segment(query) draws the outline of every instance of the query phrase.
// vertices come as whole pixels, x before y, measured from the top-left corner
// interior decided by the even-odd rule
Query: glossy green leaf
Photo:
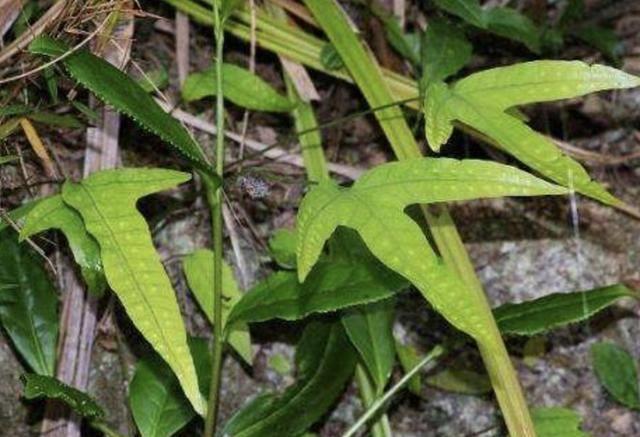
[[[253,436],[268,437],[295,436],[303,433],[324,415],[342,392],[347,382],[353,374],[356,361],[356,355],[344,331],[340,322],[330,322],[314,321],[306,327],[296,352],[297,378],[296,383],[289,387],[281,394],[263,394],[255,399],[233,416],[225,426],[224,434],[235,437],[246,437]]]
[[[288,268],[294,268],[296,264],[296,249],[297,239],[296,232],[297,231],[283,228],[281,229],[277,229],[269,240],[268,245],[270,253],[274,259],[281,267]]]
[[[550,407],[548,408],[535,408],[531,410],[532,418],[535,428],[538,437],[588,437],[590,435],[580,430],[581,417],[571,409],[556,407]]]
[[[636,364],[634,359],[627,351],[613,343],[605,342],[595,343],[591,348],[591,355],[594,369],[599,381],[613,398],[622,404],[630,408],[640,409],[640,394],[638,386],[638,378]]]
[[[150,358],[139,361],[136,367],[134,375],[130,383],[128,396],[130,408],[137,427],[142,437],[170,437],[187,424],[196,415],[184,395],[179,383],[169,367],[159,359]]]
[[[536,299],[516,304],[508,303],[494,309],[494,316],[502,334],[534,335],[548,331],[555,328],[586,320],[605,308],[613,304],[623,297],[634,297],[634,293],[622,284],[617,284],[590,290],[567,293],[555,293]]]
[[[449,368],[441,371],[427,378],[426,382],[430,385],[445,391],[464,394],[475,395],[485,394],[491,392],[492,388],[491,383],[487,375],[464,369]]]
[[[599,184],[592,180],[584,168],[576,161],[566,155],[549,139],[537,133],[521,121],[505,112],[514,106],[574,97],[601,90],[628,88],[640,85],[640,79],[613,68],[599,65],[590,66],[578,61],[536,61],[492,69],[473,74],[448,87],[441,82],[433,84],[427,91],[425,102],[426,132],[430,147],[436,151],[447,141],[452,131],[452,122],[458,120],[494,140],[500,147],[543,175],[558,183],[608,204],[620,203]]]
[[[392,331],[395,314],[394,308],[395,304],[395,299],[389,299],[382,301],[358,306],[348,310],[342,315],[341,320],[348,336],[354,346],[359,353],[373,381],[377,397],[382,394],[391,374],[392,369],[395,362],[395,344]]]
[[[175,295],[168,276],[155,250],[148,226],[144,218],[135,208],[139,198],[152,193],[170,188],[190,179],[188,174],[162,169],[120,169],[96,173],[77,184],[67,182],[63,188],[63,200],[81,214],[88,232],[96,239],[100,247],[105,275],[110,286],[118,296],[135,326],[169,365],[180,381],[183,389],[197,412],[201,415],[205,410],[205,405],[198,388],[198,383],[193,363],[188,351],[186,332]]]
[[[224,95],[225,98],[238,105],[245,108],[260,111],[287,112],[293,109],[294,105],[287,97],[279,93],[270,85],[258,76],[239,66],[225,63],[222,67]],[[215,71],[216,67],[212,66],[201,72],[195,73],[188,76],[182,88],[182,97],[187,101],[193,101],[217,94]]]
[[[435,4],[440,8],[460,18],[466,22],[476,27],[486,30],[503,37],[520,42],[527,46],[530,50],[537,53],[540,49],[540,31],[534,23],[527,17],[514,9],[503,7],[498,7],[483,9],[477,0],[434,0]]]
[[[76,262],[81,267],[81,272],[86,283],[89,291],[97,295],[101,295],[106,287],[106,282],[100,257],[100,249],[95,239],[88,234],[81,217],[77,211],[64,203],[61,195],[56,195],[41,200],[28,214],[20,234],[20,239],[23,240],[35,234],[51,229],[60,229],[66,237]]]
[[[55,370],[56,348],[58,333],[57,297],[55,289],[42,266],[42,259],[37,257],[26,245],[20,245],[17,240],[17,235],[11,230],[0,231],[0,321],[14,345],[29,366],[37,373],[43,375],[53,375]]]
[[[202,310],[211,324],[213,324],[213,315],[214,311],[213,294],[214,270],[213,272],[214,258],[213,252],[202,248],[184,258],[183,269],[189,286]],[[222,315],[223,327],[226,326],[229,313],[241,298],[242,294],[239,289],[232,270],[224,261],[222,267],[222,282],[223,296]],[[250,366],[252,362],[252,349],[248,326],[244,323],[237,323],[229,331],[227,341]]]
[[[423,55],[422,76],[422,85],[426,87],[428,83],[431,83],[443,80],[459,71],[470,59],[472,52],[472,47],[462,31],[442,20],[434,19],[429,21],[429,24],[425,33],[422,48]]]
[[[195,167],[213,175],[214,171],[209,164],[201,148],[184,127],[175,119],[164,111],[142,87],[133,79],[105,60],[96,56],[85,50],[80,49],[67,56],[61,61],[74,79],[87,88],[99,98],[130,117],[142,126],[157,135],[172,146]],[[54,57],[60,56],[67,51],[67,47],[60,42],[48,37],[41,36],[35,39],[28,48],[33,53]]]
[[[295,272],[277,272],[256,285],[253,289],[246,293],[233,309],[229,317],[229,323],[265,321],[276,318],[287,320],[299,320],[311,314],[328,312],[388,298],[407,286],[407,282],[377,262],[366,260],[360,264],[343,260],[329,261],[324,260],[318,263],[303,283],[299,283]]]
[[[428,203],[512,195],[524,196],[567,193],[565,189],[548,183],[515,168],[487,161],[422,158],[413,160],[384,164],[366,172],[348,190],[330,181],[322,182],[311,190],[302,201],[298,216],[298,273],[301,280],[305,279],[321,253],[325,242],[339,225],[351,228],[358,232],[371,252],[388,267],[406,278],[419,288],[427,300],[455,326],[477,339],[490,334],[487,330],[490,323],[474,304],[481,305],[478,296],[466,287],[433,252],[419,225],[403,212],[409,204]]]
[[[420,363],[421,359],[416,349],[412,346],[403,344],[395,340],[395,346],[398,360],[404,372],[407,373],[413,369]],[[407,387],[410,392],[417,396],[421,396],[422,382],[420,373],[416,373],[408,382]]]
[[[24,397],[28,399],[47,398],[62,401],[80,415],[89,419],[101,419],[105,415],[103,410],[89,395],[63,383],[55,378],[48,376],[32,374],[25,374],[21,376],[24,385]]]

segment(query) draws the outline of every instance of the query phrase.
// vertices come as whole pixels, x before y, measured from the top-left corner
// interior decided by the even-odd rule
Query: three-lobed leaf
[[[87,230],[99,243],[106,280],[119,298],[135,326],[169,365],[177,376],[186,395],[198,413],[204,414],[205,404],[198,388],[198,382],[192,359],[188,351],[186,332],[177,301],[171,283],[155,249],[147,223],[135,207],[138,199],[149,194],[173,187],[190,179],[189,174],[163,169],[120,169],[95,173],[77,184],[65,183],[62,193],[63,201],[79,212],[83,219]]]
[[[96,240],[87,233],[82,218],[78,212],[64,203],[61,195],[56,195],[41,200],[28,214],[20,233],[20,239],[23,240],[35,234],[51,229],[60,229],[67,239],[75,260],[80,269],[89,291],[99,296],[103,293],[106,286],[106,282],[100,258],[100,250]]]
[[[202,310],[211,324],[213,324],[214,303],[212,294],[214,279],[214,255],[212,251],[206,249],[202,249],[194,252],[185,258],[183,262],[183,269],[189,286]],[[243,296],[238,287],[233,272],[227,263],[222,263],[222,286],[223,294],[222,317],[223,328],[226,325],[229,313]],[[251,341],[248,326],[244,323],[236,323],[228,332],[227,341],[248,364],[252,364],[252,354]]]
[[[508,113],[513,107],[536,102],[544,102],[581,96],[591,92],[613,89],[631,88],[640,85],[640,78],[606,66],[586,64],[578,61],[533,61],[505,67],[496,68],[473,74],[450,86],[440,82],[433,83],[429,88],[425,99],[426,136],[430,147],[436,151],[447,141],[453,130],[453,121],[459,121],[493,140],[498,146],[541,174],[558,183],[608,204],[618,204],[618,200],[606,191],[604,187],[592,180],[586,171],[580,164],[563,153],[551,140],[536,132],[519,119]]]
[[[142,360],[137,363],[134,375],[130,383],[128,396],[130,408],[137,427],[142,437],[169,437],[173,435],[190,421],[195,415],[193,410],[185,398],[178,381],[168,366],[156,357]]]
[[[634,293],[621,283],[585,291],[580,291],[568,293],[555,293],[533,300],[515,304],[507,303],[493,310],[494,316],[500,330],[503,334],[513,334],[530,336],[542,333],[552,329],[585,320],[621,299],[627,297],[633,297]]]
[[[53,375],[55,370],[56,346],[58,335],[57,297],[55,289],[42,266],[42,261],[25,245],[20,245],[17,240],[17,235],[11,230],[0,231],[0,321],[14,345],[31,369],[41,375]]]
[[[54,377],[34,374],[25,374],[21,376],[24,385],[24,397],[28,400],[40,398],[56,399],[65,403],[77,413],[83,417],[90,419],[101,419],[105,415],[104,411],[89,395],[63,383]]]
[[[133,79],[105,60],[83,49],[77,50],[68,55],[68,48],[64,44],[49,37],[41,36],[33,41],[29,47],[30,52],[51,57],[67,56],[61,61],[74,79],[92,92],[99,98],[133,119],[144,128],[152,132],[168,143],[196,168],[216,177],[214,170],[208,162],[201,148],[184,127],[174,118],[165,112],[144,89]]]
[[[634,359],[627,351],[613,343],[607,342],[595,343],[591,348],[591,355],[594,369],[599,381],[613,398],[622,404],[630,408],[640,409],[640,394],[638,383],[637,367]]]
[[[245,108],[260,111],[287,112],[293,109],[295,105],[285,96],[280,94],[270,85],[258,76],[243,68],[236,65],[224,63],[222,67],[224,97],[234,103]],[[191,74],[186,80],[182,89],[182,97],[187,101],[193,101],[217,94],[215,65],[200,72]]]
[[[341,393],[354,370],[356,361],[356,355],[339,321],[314,321],[307,326],[298,345],[296,354],[297,374],[297,381],[280,395],[270,393],[259,396],[234,415],[225,426],[224,434],[236,437],[273,437],[301,435],[325,414]]]

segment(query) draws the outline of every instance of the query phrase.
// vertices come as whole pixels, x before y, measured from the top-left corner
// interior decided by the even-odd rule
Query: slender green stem
[[[212,217],[212,232],[214,253],[213,324],[214,331],[213,350],[213,359],[211,371],[211,382],[208,402],[208,406],[204,432],[204,437],[213,437],[216,429],[218,411],[224,338],[222,320],[222,267],[223,253],[222,210],[223,201],[222,192],[222,184],[212,193],[212,188],[208,188],[208,194]],[[224,32],[218,2],[213,2],[214,22],[214,33],[216,50],[215,54],[216,84],[218,92],[216,96],[216,124],[219,130],[216,140],[215,161],[217,173],[222,180],[224,172],[224,107],[222,77],[222,70],[224,39]]]
[[[370,379],[365,369],[361,363],[356,366],[355,375],[356,381],[365,409],[369,409],[375,401],[375,397],[373,387]],[[371,431],[372,437],[388,437],[393,436],[387,414],[383,414],[371,427]]]
[[[363,415],[344,433],[342,437],[352,437],[358,430],[361,427],[383,408],[392,397],[409,382],[411,378],[415,375],[425,366],[442,355],[446,351],[442,346],[438,345],[431,350],[417,365],[408,372],[393,386],[381,397],[374,401]]]
[[[122,435],[112,429],[105,423],[101,421],[92,421],[91,423],[90,421],[90,426],[97,430],[101,432],[107,437],[123,437]]]

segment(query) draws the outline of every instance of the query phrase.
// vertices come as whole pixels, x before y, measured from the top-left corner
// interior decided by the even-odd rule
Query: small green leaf
[[[101,419],[105,415],[103,409],[87,394],[65,384],[55,378],[48,376],[32,374],[25,374],[21,376],[24,385],[24,397],[29,400],[40,398],[56,399],[65,403],[77,413],[86,418],[91,419]]]
[[[283,229],[277,229],[269,240],[268,246],[271,256],[273,257],[277,264],[284,268],[295,268],[296,262],[296,248],[297,240],[296,231],[282,228]]]
[[[480,28],[486,28],[484,11],[477,0],[434,0],[434,3],[440,8],[462,19],[468,23]]]
[[[595,48],[616,64],[620,63],[620,57],[622,53],[623,49],[622,43],[616,34],[612,29],[605,28],[595,25],[589,25],[580,28],[575,32],[575,36],[591,46]]]
[[[57,297],[55,289],[42,266],[42,262],[27,246],[18,244],[17,235],[11,230],[0,231],[0,321],[11,340],[28,365],[38,374],[50,376],[54,374],[58,332]]]
[[[184,127],[175,119],[164,111],[142,87],[133,79],[105,60],[96,56],[85,50],[81,49],[74,52],[61,61],[74,79],[90,90],[99,98],[130,117],[142,126],[157,135],[172,146],[196,168],[212,175],[216,174],[209,164],[201,148]],[[30,44],[29,50],[33,53],[54,57],[60,56],[66,53],[68,49],[65,44],[48,37],[40,36]]]
[[[341,320],[348,336],[361,357],[374,383],[377,397],[382,394],[391,374],[392,369],[395,362],[395,345],[392,331],[395,314],[394,308],[395,304],[395,299],[388,299],[383,301],[358,306],[348,310],[342,315]]]
[[[532,419],[538,437],[589,437],[589,435],[579,429],[581,420],[580,416],[571,409],[554,407],[548,408],[535,408],[531,410]]]
[[[140,197],[169,188],[189,180],[189,174],[163,169],[120,169],[96,173],[77,184],[65,183],[62,194],[64,202],[78,211],[83,219],[87,230],[97,241],[100,247],[105,275],[110,286],[118,296],[135,326],[169,365],[179,379],[185,393],[198,413],[205,414],[205,404],[198,387],[198,382],[192,359],[188,352],[186,332],[177,301],[169,278],[154,247],[149,228],[144,218],[136,209],[136,203]]]
[[[590,290],[567,293],[555,293],[536,299],[516,304],[508,303],[494,309],[494,315],[500,330],[503,334],[534,335],[548,331],[552,329],[585,320],[624,297],[631,297],[635,294],[621,283],[609,286]]]
[[[223,64],[222,69],[223,79],[224,97],[234,103],[245,108],[260,111],[287,112],[293,109],[294,105],[286,96],[280,94],[270,85],[258,76],[245,69],[233,64]],[[189,75],[182,88],[182,97],[187,101],[193,101],[217,94],[215,71],[216,67],[212,66],[201,72]]]
[[[0,156],[0,165],[1,165],[16,161],[20,158],[19,157],[15,155],[3,155],[5,156]]]
[[[275,437],[300,435],[323,416],[342,392],[348,380],[352,377],[356,361],[356,355],[344,331],[340,322],[330,322],[314,321],[306,327],[298,346],[296,355],[297,377],[296,383],[289,387],[281,394],[263,394],[255,399],[233,416],[225,426],[224,434],[236,437]]]
[[[591,348],[591,353],[594,369],[599,381],[613,398],[622,404],[630,408],[636,409],[640,409],[640,395],[638,385],[638,378],[635,360],[627,351],[613,343],[604,342],[594,344]]]
[[[129,403],[134,420],[142,437],[169,437],[173,435],[188,423],[196,415],[184,395],[179,383],[169,367],[159,358],[151,358],[140,360],[136,366],[134,375],[129,386]]]
[[[541,32],[531,19],[514,9],[505,7],[495,7],[484,11],[487,30],[497,35],[522,43],[531,51],[535,53],[540,53],[541,47]]]
[[[430,83],[443,80],[459,71],[470,59],[472,52],[472,47],[462,31],[442,20],[434,19],[429,21],[429,24],[425,33],[422,46],[423,56],[422,75],[421,84],[425,87]]]
[[[421,359],[416,349],[409,345],[405,345],[395,340],[395,346],[398,359],[403,370],[406,373],[410,371],[420,363]],[[417,372],[409,381],[407,387],[414,395],[419,396],[421,395],[422,386],[421,375]]]
[[[183,262],[183,269],[189,286],[210,323],[213,324],[213,291],[214,273],[213,269],[214,259],[213,251],[202,249],[196,251],[185,258]],[[242,297],[231,268],[223,261],[222,268],[223,278],[222,276],[223,298],[222,313],[223,327],[226,326],[229,313]],[[252,349],[248,326],[244,323],[234,324],[228,335],[228,342],[250,366],[252,362]]]
[[[169,85],[169,74],[164,67],[161,67],[156,69],[146,72],[137,82],[146,92],[151,93],[155,92],[156,88],[161,90]]]
[[[485,394],[491,392],[492,388],[491,383],[487,375],[474,372],[470,370],[462,369],[452,369],[446,369],[427,378],[426,380],[427,384],[445,391],[464,394],[475,395]]]
[[[330,43],[326,43],[322,48],[320,54],[320,61],[323,67],[329,70],[338,70],[344,68],[344,63],[334,45]]]
[[[84,279],[90,292],[100,297],[106,287],[106,282],[100,257],[100,249],[95,239],[88,234],[81,217],[77,211],[64,203],[61,195],[56,195],[41,200],[28,214],[20,234],[20,239],[23,240],[33,235],[53,228],[61,230],[66,237],[76,262],[80,267]]]

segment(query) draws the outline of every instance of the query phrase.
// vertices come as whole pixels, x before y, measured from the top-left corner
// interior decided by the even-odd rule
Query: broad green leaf
[[[541,32],[533,22],[526,16],[514,9],[505,7],[498,7],[483,9],[477,0],[434,0],[435,4],[440,8],[460,18],[466,22],[474,26],[491,32],[495,34],[524,44],[533,52],[538,53],[540,49],[540,38]]]
[[[343,260],[329,261],[321,261],[317,264],[303,283],[299,283],[295,272],[278,272],[265,279],[244,295],[229,315],[229,323],[233,325],[239,322],[258,322],[277,318],[287,320],[298,320],[314,313],[323,313],[389,298],[407,285],[404,280],[375,261],[365,259],[361,264]]]
[[[491,383],[487,375],[464,369],[459,369],[449,368],[428,377],[425,381],[430,385],[445,391],[464,394],[475,395],[485,394],[491,392],[492,388]]]
[[[382,394],[391,374],[395,359],[395,345],[392,331],[395,314],[394,308],[395,304],[395,299],[386,300],[365,305],[360,305],[346,311],[341,318],[342,323],[349,338],[361,357],[373,381],[377,397]]]
[[[406,278],[418,287],[428,301],[456,327],[477,339],[489,334],[487,316],[479,313],[474,304],[481,305],[478,295],[464,285],[435,254],[418,224],[402,212],[409,204],[440,202],[512,195],[524,196],[566,193],[565,189],[548,183],[515,168],[487,161],[422,158],[385,164],[366,172],[348,190],[330,181],[322,182],[311,190],[302,201],[298,216],[298,272],[300,280],[304,280],[318,259],[325,242],[339,225],[351,228],[358,232],[371,252],[388,267]]]
[[[209,393],[211,378],[212,359],[211,342],[209,339],[188,336],[188,343],[191,356],[193,357],[201,393],[206,397]]]
[[[106,282],[100,258],[100,249],[95,239],[88,234],[81,217],[77,211],[64,203],[61,195],[56,195],[41,200],[28,214],[20,234],[20,239],[23,240],[35,234],[51,229],[60,229],[66,237],[76,262],[81,267],[81,272],[86,283],[89,291],[97,295],[101,295],[106,287]]]
[[[395,345],[398,360],[404,372],[407,373],[417,366],[420,363],[421,359],[416,349],[412,346],[403,344],[396,340]],[[407,387],[414,395],[420,396],[421,394],[422,386],[421,375],[417,372],[409,381]]]
[[[535,408],[531,410],[532,418],[535,428],[538,437],[588,437],[590,435],[580,430],[580,425],[581,419],[579,415],[571,409],[556,407],[551,407],[547,408]]]
[[[246,437],[253,436],[268,437],[295,436],[303,433],[324,415],[342,392],[347,382],[353,374],[356,361],[356,355],[344,331],[340,322],[330,322],[316,321],[310,323],[305,329],[296,351],[297,377],[296,383],[289,387],[281,394],[264,394],[255,399],[233,416],[225,426],[224,434],[236,437]]]
[[[136,366],[134,375],[130,383],[128,396],[130,408],[137,427],[142,437],[170,437],[183,427],[196,415],[182,392],[179,382],[170,369],[162,360],[152,358],[140,360]]]
[[[15,155],[3,155],[5,156],[0,156],[0,165],[1,165],[16,161],[20,158],[19,157]]]
[[[558,183],[608,204],[618,204],[618,200],[592,179],[580,164],[566,155],[549,139],[537,133],[520,120],[504,112],[513,106],[580,96],[590,92],[608,89],[627,88],[640,85],[640,79],[612,68],[598,65],[590,66],[581,62],[553,61],[536,61],[492,69],[470,75],[449,88],[441,82],[435,84],[428,89],[425,101],[426,134],[430,147],[436,152],[452,133],[452,122],[457,120],[478,131],[496,142],[498,146],[538,172]]]
[[[622,404],[630,408],[640,409],[640,395],[638,385],[638,378],[636,364],[634,359],[627,351],[613,343],[604,342],[594,344],[591,348],[591,354],[594,369],[599,381],[613,398]]]
[[[209,165],[201,148],[184,127],[175,119],[164,111],[142,87],[133,79],[105,60],[96,56],[85,50],[80,49],[67,56],[61,61],[73,78],[92,92],[99,98],[130,117],[144,128],[149,130],[171,145],[196,168],[213,175],[215,170]],[[60,56],[67,52],[67,47],[60,42],[48,37],[41,36],[35,39],[28,48],[33,53],[54,57]]]
[[[494,309],[494,316],[501,332],[505,334],[514,334],[531,336],[545,332],[555,328],[585,320],[624,297],[633,297],[634,293],[622,284],[613,285],[590,290],[567,293],[555,293],[536,299],[516,304],[508,303]]]
[[[202,248],[184,258],[183,269],[191,290],[210,323],[213,324],[213,315],[214,311],[213,294],[214,270],[213,272],[214,258],[213,252]],[[229,313],[242,297],[231,268],[223,261],[222,268],[222,278],[223,296],[222,315],[223,327],[226,326]],[[250,366],[252,362],[252,349],[248,326],[244,323],[237,323],[229,330],[227,341]]]
[[[152,193],[170,188],[189,180],[189,174],[163,169],[121,169],[96,173],[77,184],[65,183],[63,190],[63,200],[78,211],[82,217],[88,232],[96,239],[100,247],[105,275],[110,286],[118,296],[135,326],[169,365],[177,376],[186,395],[198,413],[203,414],[206,407],[199,390],[193,362],[188,352],[186,333],[178,304],[168,276],[155,250],[148,226],[144,218],[135,208],[139,198]]]
[[[21,376],[24,385],[24,397],[29,400],[40,398],[56,399],[65,403],[77,413],[83,417],[90,419],[101,419],[105,415],[103,410],[89,395],[63,383],[55,378],[48,376],[33,374],[25,374]]]
[[[56,346],[58,334],[57,297],[55,289],[42,266],[42,261],[25,245],[18,244],[17,235],[11,230],[0,231],[0,321],[11,340],[28,365],[38,374],[52,376],[55,370]]]
[[[296,264],[296,249],[297,239],[296,232],[297,231],[283,228],[281,229],[277,229],[269,240],[268,245],[270,253],[278,265],[284,268],[294,268]]]
[[[423,56],[422,77],[421,82],[425,88],[427,84],[443,80],[459,71],[470,59],[472,52],[472,47],[462,31],[442,20],[432,19],[429,23],[423,39],[422,50]]]
[[[245,108],[259,111],[288,112],[294,108],[294,104],[285,96],[280,94],[270,85],[258,76],[243,68],[232,64],[222,64],[224,97],[234,103]],[[182,97],[187,101],[193,101],[217,94],[215,71],[215,66],[211,66],[205,70],[189,75],[182,87]]]

